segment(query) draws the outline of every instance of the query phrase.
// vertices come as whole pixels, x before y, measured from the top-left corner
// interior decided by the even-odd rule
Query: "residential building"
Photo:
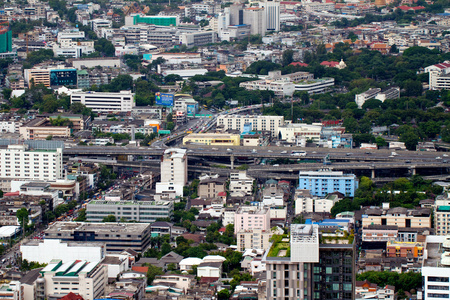
[[[49,226],[45,231],[45,239],[59,239],[63,241],[75,241],[89,243],[99,241],[106,243],[106,253],[119,253],[129,248],[139,253],[143,253],[147,248],[150,242],[150,237],[151,227],[149,223],[95,223],[73,222],[55,222],[54,224]]]
[[[235,215],[237,208],[235,207],[226,207],[223,214],[222,223],[225,228],[228,224],[234,224],[235,220]]]
[[[371,283],[366,280],[364,281],[356,281],[355,288],[355,299],[360,300],[364,299],[395,300],[395,286],[387,285],[383,287],[378,286],[377,284]]]
[[[158,194],[164,191],[175,191],[177,196],[183,196],[183,188],[187,182],[187,155],[185,149],[174,148],[170,148],[165,150],[162,158],[161,167],[161,182],[156,184],[156,190]]]
[[[290,239],[284,236],[274,236],[272,245],[265,253],[262,261],[266,264],[267,282],[267,297],[278,300],[293,299],[353,299],[355,286],[355,269],[354,265],[355,253],[355,246],[353,238],[342,238],[340,243],[335,243],[335,237],[327,236],[319,232],[319,225],[292,224],[290,234]]]
[[[314,210],[314,197],[311,195],[310,190],[306,190],[296,189],[295,192],[294,196],[295,206],[295,213],[296,215],[304,213],[313,212]]]
[[[222,262],[204,262],[204,261],[198,265],[197,270],[197,277],[201,279],[203,277],[205,278],[218,280],[222,275]]]
[[[406,257],[412,259],[422,258],[424,248],[424,244],[419,242],[404,242],[392,241],[388,241],[386,245],[386,257]]]
[[[322,78],[319,78],[307,80],[303,80],[296,82],[294,82],[295,86],[294,85],[295,91],[303,91],[308,93],[309,94],[317,94],[324,93],[328,91],[329,91],[330,87],[334,86],[335,82],[334,78],[331,78],[326,77]]]
[[[86,207],[86,216],[88,222],[100,222],[109,215],[114,215],[117,220],[124,219],[128,221],[134,221],[146,223],[154,222],[158,219],[163,218],[171,218],[173,211],[173,201],[127,201],[123,200],[119,201],[99,200],[91,200]]]
[[[434,208],[434,227],[436,230],[436,235],[446,235],[450,234],[450,193],[445,193],[436,197]]]
[[[254,35],[258,34],[262,36],[262,37],[265,36],[267,28],[265,23],[266,21],[265,13],[265,9],[264,8],[254,7],[251,7],[243,9],[243,24],[246,24],[251,26],[251,34]]]
[[[356,175],[352,174],[345,174],[341,171],[332,171],[329,169],[321,169],[317,171],[299,171],[299,184],[298,189],[305,189],[310,190],[312,195],[321,196],[325,196],[336,191],[350,197],[354,197],[355,191],[358,187],[358,181]]]
[[[247,172],[245,171],[241,171],[234,173],[230,173],[230,176],[229,191],[231,195],[238,194],[242,194],[243,196],[248,195],[252,195],[253,193],[253,187],[254,179],[253,177],[247,176]]]
[[[240,135],[236,134],[218,133],[191,133],[183,138],[183,145],[191,144],[196,145],[202,145],[223,146],[240,146]]]
[[[0,53],[7,53],[12,52],[12,32],[9,28],[5,26],[1,26],[0,29]]]
[[[278,230],[274,230],[270,229],[269,230],[255,229],[249,230],[242,230],[238,231],[236,235],[237,239],[237,251],[243,252],[248,249],[260,249],[264,250],[268,249],[270,244],[270,240],[274,234],[279,234]]]
[[[426,240],[424,255],[422,263],[422,271],[423,293],[424,299],[448,299],[450,287],[450,240],[448,236],[428,236]]]
[[[282,116],[274,116],[240,115],[220,115],[217,119],[217,126],[223,126],[225,130],[237,130],[242,133],[244,130],[244,125],[251,124],[252,131],[262,131],[266,130],[271,132],[272,137],[277,137],[279,133],[279,127],[285,124],[284,117]]]
[[[225,192],[225,188],[226,178],[224,177],[211,177],[200,180],[198,187],[198,191],[197,193],[200,198],[208,198],[206,199],[214,198],[218,197],[219,193],[221,193]]]
[[[40,147],[38,147],[38,144],[31,143],[27,144],[16,145],[12,144],[8,145],[7,148],[0,149],[0,178],[11,180],[16,179],[40,180],[53,181],[63,178],[63,148],[58,147],[58,143],[53,144],[45,143],[48,147],[47,149]],[[37,146],[36,149],[32,146]]]
[[[425,72],[429,72],[429,89],[431,90],[450,89],[450,63],[449,61],[445,61],[445,62],[429,66],[425,68]]]
[[[240,206],[237,210],[235,214],[234,221],[234,230],[235,234],[241,231],[258,229],[257,230],[270,231],[270,209],[265,207],[251,206]]]
[[[180,274],[170,274],[166,275],[157,275],[153,281],[153,285],[158,286],[163,285],[173,286],[178,289],[181,289],[185,293],[190,289],[191,289],[194,282],[195,277],[194,275]]]
[[[94,243],[64,242],[57,239],[45,239],[43,240],[32,240],[20,246],[20,251],[22,255],[22,259],[26,259],[28,261],[34,261],[43,264],[47,264],[52,260],[56,258],[61,260],[64,263],[74,260],[101,261],[105,256],[105,244],[100,242]]]
[[[46,297],[62,297],[71,292],[78,294],[87,300],[97,299],[105,295],[105,291],[107,282],[107,267],[98,261],[89,262],[82,260],[73,260],[63,264],[62,260],[54,259],[43,269],[40,272],[45,281],[45,291]]]
[[[398,207],[390,209],[388,208],[382,209],[376,208],[372,208],[366,209],[363,215],[362,220],[362,226],[363,228],[370,225],[380,225],[397,226],[400,228],[431,228],[431,210],[426,208],[413,209],[409,209],[401,207]]]
[[[119,93],[105,92],[76,92],[72,93],[71,98],[71,103],[80,103],[91,109],[96,112],[131,111],[134,106],[135,106],[134,95],[131,91],[120,91]]]

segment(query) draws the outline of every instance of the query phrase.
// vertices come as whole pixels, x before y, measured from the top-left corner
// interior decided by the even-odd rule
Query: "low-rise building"
[[[191,144],[196,145],[201,145],[222,146],[240,146],[240,135],[236,134],[218,133],[192,133],[183,138],[183,145]]]
[[[259,249],[266,250],[269,246],[271,237],[275,234],[280,234],[278,227],[275,227],[278,229],[272,230],[273,229],[268,230],[256,229],[246,230],[242,230],[238,231],[236,235],[237,239],[237,251],[243,252],[248,249]]]
[[[362,227],[366,227],[370,225],[383,225],[403,227],[410,228],[431,228],[431,213],[430,209],[425,208],[413,209],[409,209],[401,207],[397,207],[392,209],[370,208],[365,210],[362,219]]]
[[[358,186],[358,181],[356,175],[352,174],[345,174],[341,171],[332,171],[328,169],[321,169],[317,171],[299,171],[299,184],[298,189],[305,189],[310,190],[311,195],[321,196],[325,196],[331,193],[335,192],[339,192],[346,196],[353,197]]]
[[[219,177],[215,178],[213,177],[209,177],[211,178],[207,178],[200,181],[198,187],[198,193],[197,193],[200,198],[217,198],[219,193],[225,192],[225,188],[226,178],[224,177]]]
[[[240,206],[237,210],[235,214],[234,223],[234,230],[235,234],[242,230],[253,230],[255,229],[267,231],[270,229],[270,211],[267,207],[249,206]]]
[[[241,171],[234,173],[230,173],[230,176],[229,191],[231,195],[235,194],[252,195],[253,193],[253,188],[254,178],[249,176],[248,176],[246,171]]]
[[[76,92],[72,93],[71,98],[71,104],[76,103],[80,103],[91,109],[96,112],[103,112],[126,111],[131,111],[134,106],[135,106],[134,95],[131,91],[120,91],[119,93],[93,92]]]
[[[312,141],[317,142],[320,140],[322,128],[322,124],[318,123],[313,124],[295,123],[290,123],[279,127],[279,134],[281,138],[289,143],[298,144],[298,139],[304,138],[306,140],[314,140]]]

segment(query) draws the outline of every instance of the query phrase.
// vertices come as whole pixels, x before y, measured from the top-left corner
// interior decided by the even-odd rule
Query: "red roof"
[[[83,300],[85,299],[81,296],[72,292],[69,293],[65,296],[61,298],[58,299],[60,300]]]
[[[307,67],[308,65],[308,64],[300,62],[294,62],[290,63],[290,65],[295,66]]]
[[[221,196],[226,196],[227,195],[226,192],[220,192],[219,191],[218,196],[223,197]]]
[[[331,61],[324,61],[320,63],[320,65],[330,67],[335,67],[339,65],[339,62]]]
[[[4,194],[4,196],[16,196],[20,195],[20,191],[15,191],[17,192],[9,192]]]
[[[221,228],[217,231],[221,232],[225,232],[226,230],[226,228],[224,227]]]
[[[434,66],[440,69],[445,69],[450,67],[450,64],[448,63],[438,63],[440,64],[435,64]]]
[[[148,267],[144,267],[134,266],[132,267],[132,271],[134,271],[138,273],[142,273],[147,274],[148,270]]]
[[[410,7],[408,6],[403,5],[396,8],[406,11],[413,10],[418,10],[425,9],[425,7],[421,6]]]

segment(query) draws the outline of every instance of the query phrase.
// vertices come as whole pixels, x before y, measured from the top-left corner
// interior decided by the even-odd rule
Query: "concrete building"
[[[325,196],[336,191],[350,197],[353,197],[358,186],[358,181],[356,175],[352,174],[345,174],[341,171],[332,171],[329,169],[321,169],[317,171],[299,171],[299,184],[298,189],[305,189],[310,190],[311,194],[317,196]]]
[[[392,241],[388,241],[386,245],[386,257],[403,257],[411,259],[416,258],[421,258],[423,254],[423,243],[417,242],[404,242]]]
[[[97,200],[93,200],[88,203],[86,207],[86,216],[88,222],[100,222],[109,215],[114,215],[117,221],[123,219],[122,218],[128,221],[133,221],[147,223],[155,222],[157,219],[164,218],[171,218],[173,211],[173,201],[124,201],[126,200],[119,201]]]
[[[214,43],[216,43],[217,39],[217,33],[213,31],[201,31],[197,32],[184,32],[180,34],[179,40],[182,45],[186,45],[189,49],[195,46],[200,46],[209,44]]]
[[[295,91],[303,91],[308,93],[309,94],[318,94],[327,92],[330,88],[330,87],[334,86],[335,82],[334,78],[331,78],[325,77],[323,78],[319,78],[307,80],[303,80],[294,82],[295,86]]]
[[[450,240],[449,236],[428,236],[426,239],[424,254],[422,264],[423,291],[424,299],[448,299],[448,292],[450,289]]]
[[[218,197],[219,193],[221,193],[225,192],[225,188],[226,178],[224,177],[219,177],[215,178],[213,177],[212,177],[200,180],[198,187],[198,191],[197,193],[200,198],[208,198],[206,199],[214,198]]]
[[[280,30],[280,1],[276,0],[265,0],[265,1],[261,3],[265,10],[265,22],[267,31],[276,31],[276,32]]]
[[[139,253],[143,253],[148,247],[150,240],[151,227],[149,223],[95,223],[73,222],[55,222],[54,224],[49,226],[45,231],[45,239],[59,239],[63,241],[75,241],[89,243],[99,241],[106,243],[106,253],[119,253],[129,248]]]
[[[135,105],[134,96],[135,94],[130,91],[121,91],[118,93],[94,92],[76,92],[72,93],[71,98],[71,103],[80,103],[91,109],[96,112],[104,112],[125,111],[127,112],[132,110]]]
[[[196,145],[202,145],[223,146],[240,146],[240,135],[236,134],[218,133],[193,133],[188,135],[183,138],[183,145],[191,144]]]
[[[60,260],[54,259],[40,272],[45,281],[45,290],[46,298],[58,297],[62,297],[71,292],[78,294],[87,300],[97,299],[105,295],[105,291],[107,282],[107,267],[98,261],[89,262],[82,260],[74,260],[64,263]]]
[[[253,193],[253,188],[254,178],[247,175],[246,171],[240,171],[236,173],[230,173],[229,191],[231,195],[238,194],[248,195],[252,195]]]
[[[401,207],[397,207],[391,209],[387,208],[383,209],[375,208],[366,209],[363,215],[362,220],[362,228],[366,227],[370,225],[380,225],[397,226],[400,228],[432,228],[431,219],[431,210],[426,208],[416,209],[409,209]]]
[[[254,230],[254,229],[266,231],[270,230],[270,210],[264,207],[250,206],[240,206],[237,210],[234,217],[234,231],[236,235],[240,231],[250,230]]]
[[[394,87],[389,89],[388,89],[377,94],[375,98],[376,99],[381,101],[382,102],[383,102],[388,99],[395,99],[400,98],[400,88],[398,87]]]
[[[350,300],[354,298],[355,278],[354,256],[355,251],[353,237],[346,240],[347,244],[342,243],[334,244],[332,239],[328,239],[320,233],[318,225],[293,224],[291,228],[290,240],[283,236],[276,236],[271,246],[265,253],[262,261],[266,264],[267,280],[267,297],[277,300],[294,299],[346,299]],[[323,242],[319,244],[320,237]]]
[[[30,262],[33,261],[43,264],[47,264],[54,259],[61,259],[63,263],[75,260],[100,261],[105,257],[105,244],[100,242],[94,243],[64,242],[57,239],[45,239],[43,240],[34,240],[20,246],[20,251],[22,255],[22,259],[26,259]]]
[[[360,94],[355,95],[355,101],[359,108],[361,109],[363,105],[367,100],[375,98],[381,91],[381,89],[379,88],[371,88],[368,90]]]
[[[23,139],[32,140],[46,140],[49,136],[57,138],[66,138],[70,137],[72,133],[72,129],[68,126],[52,126],[48,119],[44,118],[36,118],[24,124],[19,128],[19,133]]]
[[[238,231],[236,235],[237,239],[237,251],[243,252],[247,249],[260,249],[265,250],[269,248],[271,238],[274,234],[278,234],[277,230],[273,231],[271,229],[267,230],[257,229],[253,229],[251,230],[242,230]]]
[[[254,35],[258,34],[262,36],[262,37],[265,36],[267,28],[265,22],[266,24],[265,10],[264,8],[254,7],[248,7],[250,8],[245,8],[243,11],[243,23],[251,26],[251,34]]]
[[[310,190],[306,190],[296,189],[294,196],[295,206],[295,213],[296,215],[309,212],[313,212],[314,210],[314,197],[311,195]]]
[[[290,81],[286,79],[272,80],[268,80],[264,80],[248,81],[240,83],[239,86],[244,88],[248,90],[268,90],[273,91],[275,95],[281,97],[288,96],[292,96],[295,90],[295,84]]]
[[[54,181],[63,178],[63,148],[50,148],[46,150],[36,148],[34,149],[27,144],[23,144],[21,145],[8,145],[7,148],[0,149],[0,178],[12,180],[13,179],[24,179]]]
[[[430,74],[429,75],[429,89],[431,90],[450,89],[450,63],[449,61],[445,61],[445,62],[429,66],[425,68],[425,72]]]
[[[244,130],[244,125],[251,124],[251,131],[270,131],[273,137],[277,137],[279,132],[279,127],[285,124],[283,116],[274,116],[240,115],[220,115],[217,119],[217,126],[223,126],[225,130],[237,130],[242,133]]]
[[[177,196],[183,196],[183,188],[187,182],[187,155],[185,149],[171,148],[165,150],[162,158],[161,167],[161,182],[156,184],[156,190],[158,194],[165,191],[175,191]]]
[[[322,130],[322,124],[320,123],[309,124],[299,123],[290,123],[279,127],[279,133],[280,139],[284,140],[290,143],[297,144],[299,139],[305,138],[306,140],[310,139],[315,142],[319,142]]]

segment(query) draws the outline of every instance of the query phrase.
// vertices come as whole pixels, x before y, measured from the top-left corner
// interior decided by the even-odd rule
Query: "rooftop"
[[[56,222],[45,231],[47,233],[63,232],[86,231],[92,231],[103,234],[104,233],[118,232],[131,233],[138,234],[144,231],[151,226],[147,223],[95,223],[73,222]]]

